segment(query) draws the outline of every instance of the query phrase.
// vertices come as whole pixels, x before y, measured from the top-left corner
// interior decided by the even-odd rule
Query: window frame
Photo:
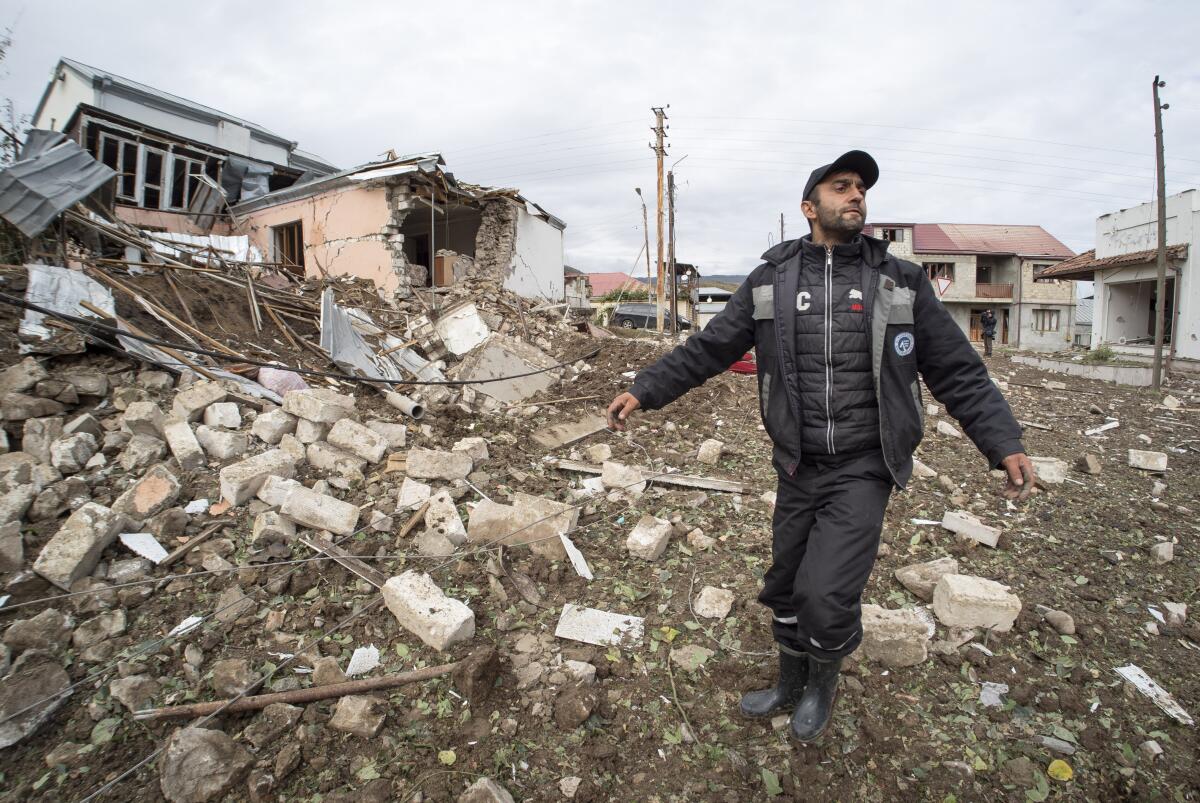
[[[956,263],[952,262],[923,262],[922,267],[925,271],[927,278],[932,282],[939,278],[946,278],[953,282],[955,278]],[[942,269],[946,269],[943,275]]]
[[[1061,331],[1061,310],[1052,308],[1035,308],[1032,310],[1033,316],[1033,330],[1040,333],[1057,332]],[[1053,322],[1053,327],[1048,327],[1044,326],[1048,319]]]

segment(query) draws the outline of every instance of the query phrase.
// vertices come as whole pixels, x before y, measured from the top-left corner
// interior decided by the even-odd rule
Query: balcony
[[[976,283],[976,298],[999,299],[1012,299],[1014,285],[1010,283],[1009,284],[987,283]]]

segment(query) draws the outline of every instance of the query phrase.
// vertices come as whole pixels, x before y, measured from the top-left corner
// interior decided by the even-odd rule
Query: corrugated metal
[[[0,216],[15,226],[26,236],[31,238],[42,232],[59,214],[90,195],[115,176],[114,170],[98,162],[78,145],[57,132],[30,131],[29,140],[20,160],[0,172]]]

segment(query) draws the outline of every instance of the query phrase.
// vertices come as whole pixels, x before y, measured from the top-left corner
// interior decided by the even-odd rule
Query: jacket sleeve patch
[[[752,288],[753,311],[752,316],[754,320],[771,320],[775,319],[774,298],[774,287],[770,283]]]

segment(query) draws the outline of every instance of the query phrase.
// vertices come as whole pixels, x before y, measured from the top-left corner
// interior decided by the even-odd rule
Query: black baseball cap
[[[817,168],[813,170],[805,186],[802,200],[807,199],[814,188],[829,175],[835,173],[843,171],[853,171],[861,177],[867,189],[871,188],[877,181],[879,177],[879,169],[875,160],[866,151],[856,150],[851,150],[838,157],[834,162]]]

